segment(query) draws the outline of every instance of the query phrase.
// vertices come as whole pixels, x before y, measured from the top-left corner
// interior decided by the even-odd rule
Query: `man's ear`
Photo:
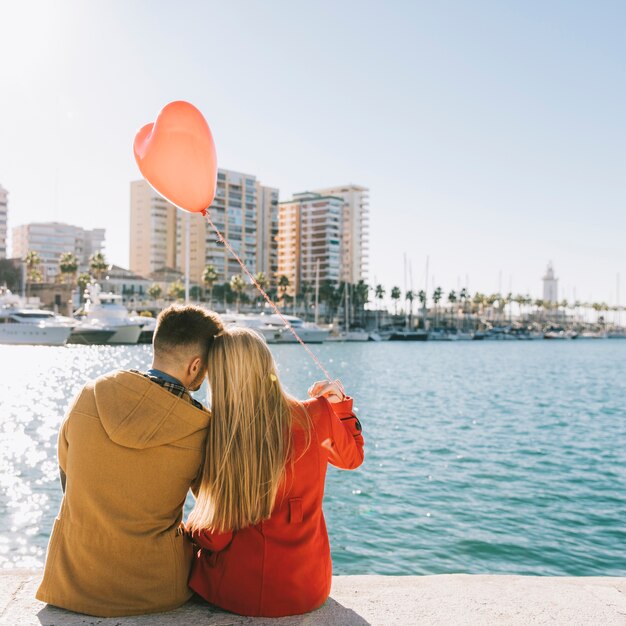
[[[201,368],[202,363],[202,359],[199,357],[194,357],[190,362],[188,368],[188,372],[193,378],[197,375]]]

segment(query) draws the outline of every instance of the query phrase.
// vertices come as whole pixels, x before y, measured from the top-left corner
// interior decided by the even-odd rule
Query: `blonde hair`
[[[269,518],[292,450],[292,430],[294,418],[307,427],[306,411],[293,410],[300,405],[283,391],[277,376],[275,362],[264,340],[253,330],[246,328],[229,328],[216,337],[208,357],[207,372],[212,398],[212,417],[208,429],[201,480],[196,502],[187,522],[192,530],[208,529],[215,532],[241,529]]]

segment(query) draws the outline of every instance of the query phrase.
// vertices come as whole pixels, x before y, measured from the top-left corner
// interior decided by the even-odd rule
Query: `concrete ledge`
[[[308,615],[276,619],[247,618],[219,611],[203,603],[193,601],[178,610],[162,614],[123,618],[96,618],[67,612],[38,602],[34,596],[40,577],[40,572],[20,570],[0,571],[0,625],[5,626],[153,626],[229,626],[252,625],[293,626],[440,625],[481,625],[500,624],[525,626],[547,624],[622,626],[626,623],[626,578],[595,578],[458,575],[392,577],[380,576],[339,576],[334,578],[331,597],[323,607]]]

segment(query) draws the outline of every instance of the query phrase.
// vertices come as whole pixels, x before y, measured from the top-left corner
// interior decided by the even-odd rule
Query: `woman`
[[[206,600],[226,610],[249,616],[277,617],[308,612],[322,605],[329,596],[332,570],[329,545],[322,508],[327,462],[346,470],[358,467],[363,461],[363,442],[360,423],[352,411],[352,400],[346,397],[339,383],[317,383],[308,391],[314,398],[302,403],[288,396],[281,387],[271,353],[262,338],[249,328],[233,328],[216,337],[208,362],[208,378],[211,388],[213,416],[208,429],[205,461],[196,503],[187,523],[198,549],[189,583],[190,587]]]

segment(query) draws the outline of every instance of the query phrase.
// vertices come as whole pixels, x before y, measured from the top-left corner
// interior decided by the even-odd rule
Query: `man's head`
[[[153,367],[165,372],[178,379],[186,387],[194,391],[199,388],[206,373],[206,365],[209,351],[215,336],[223,330],[223,325],[218,315],[197,306],[190,305],[186,306],[172,305],[163,310],[158,317],[153,339]]]

